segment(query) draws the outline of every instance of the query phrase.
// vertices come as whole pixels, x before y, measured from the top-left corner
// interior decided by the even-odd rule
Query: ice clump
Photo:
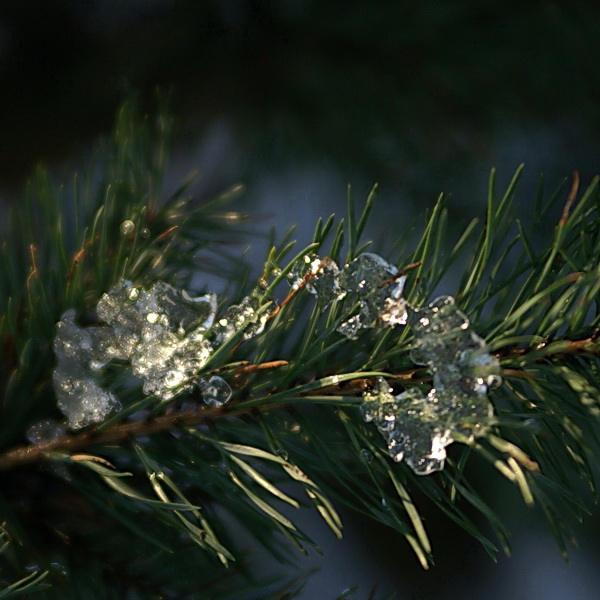
[[[102,328],[81,328],[75,322],[75,310],[67,310],[57,324],[57,330],[54,342],[54,349],[57,359],[57,366],[53,375],[54,387],[59,408],[67,418],[69,427],[77,429],[93,423],[100,422],[113,410],[119,407],[119,403],[111,392],[103,390],[98,382],[99,370],[106,361],[113,338],[100,331]]]
[[[319,307],[324,310],[334,301],[348,296],[359,303],[359,313],[351,316],[338,327],[338,331],[350,339],[356,339],[360,330],[378,325],[390,327],[406,324],[406,302],[402,296],[406,277],[398,272],[396,267],[388,263],[379,255],[367,252],[361,254],[342,269],[329,257],[320,257],[308,254],[301,259],[299,267],[291,272],[291,288],[297,290],[304,284],[308,292],[316,296]]]
[[[100,299],[97,308],[98,316],[113,328],[117,342],[117,347],[130,362],[134,374],[142,379],[144,393],[153,394],[167,401],[176,395],[193,387],[195,374],[203,367],[213,352],[212,345],[205,339],[205,334],[213,325],[216,313],[216,297],[214,293],[192,299],[185,291],[177,290],[165,282],[156,282],[149,290],[133,287],[129,281],[122,281]]]
[[[426,307],[410,309],[408,321],[414,335],[414,339],[410,354],[412,359],[416,364],[428,366],[432,372],[434,388],[439,389],[459,389],[468,394],[487,394],[487,390],[498,386],[501,382],[499,360],[489,354],[484,340],[471,330],[468,317],[456,307],[455,300],[450,296],[440,296]]]
[[[320,257],[314,254],[306,254],[299,262],[299,266],[291,271],[288,275],[292,289],[297,291],[304,283],[307,291],[316,297],[318,305],[322,309],[327,308],[334,300],[338,300],[344,297],[346,293],[340,286],[340,270],[336,262],[329,257]]]
[[[339,285],[344,292],[358,299],[360,307],[359,313],[341,324],[337,331],[352,339],[356,339],[357,334],[360,329],[373,327],[377,323],[390,327],[406,324],[407,315],[406,302],[402,296],[406,275],[400,275],[397,268],[390,264],[377,254],[371,253],[362,253],[355,259],[345,266],[339,276]]]
[[[221,319],[219,319],[215,325],[215,344],[222,345],[238,331],[243,330],[242,338],[246,340],[259,335],[263,331],[269,315],[264,311],[260,311],[260,304],[259,299],[253,296],[249,296],[243,298],[240,304],[230,306],[226,311]]]
[[[306,288],[308,292],[316,296],[319,307],[323,309],[327,308],[334,300],[340,300],[346,295],[346,291],[341,288],[340,281],[340,270],[337,264],[329,257],[322,258],[317,257],[313,257],[310,263],[309,272],[307,279]]]
[[[63,436],[66,432],[65,427],[57,421],[53,419],[46,419],[34,423],[28,428],[25,434],[26,437],[30,443],[35,444],[47,442],[50,442]]]
[[[444,468],[446,447],[456,439],[469,439],[486,434],[494,410],[487,397],[487,391],[501,384],[499,361],[490,355],[483,339],[470,329],[469,319],[456,306],[453,297],[443,295],[422,309],[408,308],[408,323],[415,334],[410,356],[415,363],[428,366],[433,376],[434,387],[426,394],[417,388],[410,388],[395,397],[386,381],[379,378],[372,390],[364,393],[361,408],[365,421],[374,423],[386,442],[390,456],[397,462],[404,460],[418,475],[426,475]]]
[[[120,406],[112,392],[102,389],[101,382],[103,368],[113,360],[129,363],[132,373],[142,380],[144,393],[166,401],[197,386],[206,388],[203,392],[206,404],[219,405],[229,401],[231,390],[226,382],[220,378],[199,381],[199,374],[217,347],[238,331],[243,329],[243,339],[247,339],[263,331],[268,315],[261,309],[259,299],[252,297],[244,298],[239,305],[230,307],[222,319],[216,322],[217,304],[216,295],[212,293],[193,298],[185,291],[176,289],[164,282],[158,282],[147,289],[134,286],[130,281],[122,280],[100,298],[97,307],[98,318],[107,325],[83,328],[75,323],[75,310],[65,312],[58,324],[54,343],[57,365],[53,375],[55,392],[59,408],[67,418],[69,427],[75,429],[103,421],[110,412]],[[207,381],[214,387],[214,393],[206,390]]]

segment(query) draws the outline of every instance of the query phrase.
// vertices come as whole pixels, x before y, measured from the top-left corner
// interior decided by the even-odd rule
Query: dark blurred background
[[[376,180],[380,184],[379,202],[368,235],[389,243],[442,192],[451,192],[452,225],[482,213],[489,169],[497,166],[500,183],[508,181],[519,163],[527,163],[519,199],[525,212],[543,172],[550,190],[577,168],[585,185],[600,168],[600,5],[597,1],[434,0],[374,1],[338,0],[18,0],[0,2],[0,209],[18,198],[34,166],[42,161],[60,175],[111,130],[120,103],[133,92],[146,113],[157,111],[156,90],[168,93],[175,125],[172,164],[166,186],[173,185],[195,167],[203,173],[193,191],[201,199],[236,181],[245,182],[248,190],[239,208],[282,230],[297,222],[299,241],[307,242],[317,217],[343,210],[346,184],[351,182],[357,198],[363,197]],[[306,598],[332,598],[348,585],[361,584],[357,598],[366,598],[373,583],[403,599],[469,599],[596,600],[600,595],[596,551],[591,548],[598,534],[597,517],[578,530],[580,545],[570,566],[564,565],[547,529],[519,503],[515,490],[497,487],[495,475],[488,485],[500,511],[511,516],[516,554],[495,566],[475,543],[430,510],[427,519],[438,562],[432,573],[422,573],[403,542],[379,527],[346,516],[348,543],[334,542],[315,522],[306,523],[327,552],[326,560],[299,561],[297,574],[316,564],[323,569],[306,589]],[[257,554],[267,572],[278,568]]]

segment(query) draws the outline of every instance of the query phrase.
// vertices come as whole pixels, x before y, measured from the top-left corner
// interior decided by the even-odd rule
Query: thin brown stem
[[[578,171],[574,171],[572,183],[568,197],[563,208],[562,214],[558,224],[559,228],[560,227],[564,226],[568,220],[570,215],[572,206],[576,198],[579,187],[580,181],[580,177]]]

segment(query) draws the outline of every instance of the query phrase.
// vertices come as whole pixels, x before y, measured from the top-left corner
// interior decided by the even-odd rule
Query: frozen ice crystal
[[[194,299],[185,291],[176,289],[164,282],[157,282],[147,290],[135,287],[128,281],[122,281],[100,299],[97,309],[98,316],[113,328],[117,346],[130,362],[134,374],[142,379],[144,393],[153,394],[167,401],[176,395],[193,387],[195,376],[207,361],[213,350],[211,345],[205,338],[205,334],[213,325],[216,313],[216,296],[212,293]]]
[[[224,379],[219,376],[213,376],[207,379],[201,379],[198,384],[204,403],[209,406],[220,406],[228,402],[232,394],[232,390],[228,383]]]
[[[310,264],[309,272],[310,276],[307,280],[306,288],[309,293],[314,294],[320,307],[324,309],[335,300],[339,300],[346,295],[346,291],[341,288],[340,281],[340,270],[337,264],[331,258],[327,257],[323,258],[315,257]]]
[[[57,324],[57,330],[54,342],[54,349],[57,359],[57,366],[53,375],[54,387],[57,399],[57,405],[66,417],[71,428],[77,429],[93,423],[102,421],[110,412],[120,405],[112,393],[103,390],[98,383],[98,372],[108,359],[111,346],[111,338],[100,331],[100,328],[81,328],[75,322],[75,310],[68,310]]]
[[[361,294],[367,294],[371,291],[373,287],[378,287],[385,281],[395,276],[398,272],[396,268],[388,263],[383,258],[376,254],[367,252],[361,254],[351,262],[344,267],[340,279],[340,284],[342,288],[349,292],[357,292]]]
[[[417,388],[411,388],[394,397],[384,380],[380,379],[373,390],[365,393],[361,410],[365,421],[374,423],[386,442],[389,454],[397,462],[404,460],[418,475],[425,475],[443,469],[446,456],[446,447],[454,441],[455,434],[469,438],[482,434],[492,414],[492,407],[488,401],[480,396],[472,397],[465,393],[432,389],[426,394]]]
[[[78,429],[93,423],[101,422],[113,410],[120,405],[112,393],[102,389],[93,378],[73,372],[69,373],[57,367],[54,373],[54,387],[57,398],[57,404],[59,408],[67,418],[69,426],[73,429]]]
[[[497,387],[501,382],[499,361],[490,355],[483,339],[471,330],[468,317],[456,307],[454,299],[450,296],[441,296],[425,307],[409,309],[408,322],[413,331],[414,339],[410,354],[414,363],[429,366],[433,376],[434,387],[438,389],[451,389],[456,387],[467,393],[486,394],[489,388]]]
[[[390,456],[396,461],[404,460],[417,474],[424,475],[443,469],[446,456],[445,448],[457,438],[469,439],[486,434],[494,410],[487,397],[487,392],[501,383],[499,360],[489,354],[483,339],[470,329],[469,318],[457,308],[453,297],[443,296],[435,300],[427,306],[408,309],[408,323],[413,331],[414,339],[410,355],[415,364],[426,365],[432,373],[434,386],[426,395],[417,388],[410,388],[395,397],[384,379],[378,379],[372,390],[364,393],[361,408],[365,421],[374,423],[386,442]]]
[[[287,276],[292,290],[297,290],[304,284],[308,292],[314,295],[320,308],[324,309],[335,300],[343,298],[347,293],[340,287],[340,269],[334,260],[329,257],[320,257],[314,254],[307,254],[299,259],[297,263]]]
[[[412,388],[394,397],[382,378],[379,380],[374,391],[365,393],[362,408],[363,415],[366,421],[374,423],[386,442],[390,456],[397,462],[403,460],[418,474],[424,475],[443,468],[446,455],[445,447],[452,442],[450,429],[445,421],[437,397],[430,395],[425,396],[418,388]]]
[[[339,276],[339,284],[342,291],[358,299],[360,307],[359,313],[346,321],[338,328],[338,332],[352,339],[356,339],[357,331],[361,328],[368,328],[378,324],[389,327],[405,324],[407,319],[407,306],[402,294],[406,279],[405,275],[400,275],[396,267],[390,264],[377,254],[371,253],[363,253],[344,267]]]
[[[340,300],[347,295],[359,303],[359,313],[351,316],[338,327],[338,332],[351,339],[357,339],[359,330],[372,327],[376,324],[389,327],[406,324],[407,306],[402,295],[406,277],[400,274],[395,266],[388,263],[379,255],[372,253],[362,253],[342,269],[329,257],[324,257],[308,254],[303,257],[293,271],[288,275],[292,289],[297,290],[304,282],[308,292],[316,296],[319,307],[325,310],[334,300]]]
[[[354,315],[341,324],[337,329],[338,332],[345,336],[349,339],[354,340],[358,338],[358,334],[359,330],[365,327],[360,315]]]
[[[238,331],[243,330],[242,338],[246,340],[259,335],[263,331],[269,315],[264,311],[259,311],[260,305],[259,299],[253,296],[249,296],[243,298],[239,304],[230,306],[225,313],[222,318],[218,320],[214,328],[216,333],[215,342],[217,345],[221,345],[234,335]]]
[[[67,311],[58,324],[54,345],[58,363],[54,373],[54,385],[58,406],[65,415],[71,428],[78,428],[103,420],[109,412],[119,405],[112,393],[101,388],[100,378],[104,367],[113,360],[127,362],[133,374],[141,379],[144,393],[166,401],[196,386],[200,387],[207,405],[219,405],[225,403],[231,395],[231,390],[226,382],[219,377],[199,380],[200,374],[216,348],[240,330],[245,340],[263,331],[269,315],[257,297],[246,297],[237,305],[230,307],[220,319],[216,321],[217,301],[215,293],[193,298],[185,291],[176,289],[164,282],[157,282],[147,289],[135,286],[130,281],[122,280],[100,298],[97,307],[98,318],[107,325],[83,328],[76,324],[74,310]]]

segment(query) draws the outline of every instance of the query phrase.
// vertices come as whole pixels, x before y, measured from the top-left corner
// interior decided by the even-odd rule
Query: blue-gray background
[[[496,166],[500,185],[508,181],[520,161],[527,165],[518,196],[525,216],[543,172],[549,191],[576,168],[585,184],[600,168],[600,5],[597,1],[433,0],[429,1],[225,0],[17,0],[0,5],[0,208],[19,197],[26,179],[39,161],[49,165],[58,176],[111,129],[118,106],[130,90],[137,94],[144,111],[156,110],[155,89],[170,91],[175,137],[167,189],[196,167],[203,173],[193,190],[200,201],[235,181],[247,184],[247,192],[237,208],[254,216],[256,228],[266,231],[273,223],[281,231],[297,223],[299,242],[308,242],[317,217],[344,210],[346,184],[351,183],[357,200],[365,196],[374,181],[379,183],[379,200],[368,234],[378,241],[383,254],[442,191],[450,193],[451,226],[457,231],[468,217],[482,215],[489,169]],[[341,543],[307,515],[304,526],[320,540],[327,557],[297,560],[296,574],[318,567],[302,597],[331,599],[352,584],[362,586],[354,598],[366,598],[373,583],[403,599],[469,599],[594,600],[600,596],[597,553],[598,519],[592,517],[576,530],[580,548],[572,553],[572,565],[565,565],[542,523],[519,503],[516,493],[503,487],[490,491],[509,518],[514,533],[514,556],[493,564],[478,545],[430,510],[427,523],[438,563],[430,573],[422,572],[400,537],[345,513],[346,541]],[[280,567],[256,550],[253,558],[265,573],[278,572]],[[253,255],[260,262],[263,249],[259,242]]]

